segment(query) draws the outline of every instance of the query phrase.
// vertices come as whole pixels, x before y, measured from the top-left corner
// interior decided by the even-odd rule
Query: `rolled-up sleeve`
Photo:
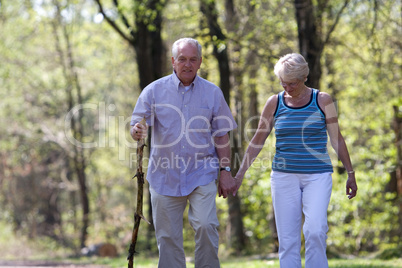
[[[237,128],[237,125],[233,117],[229,107],[225,100],[223,94],[219,91],[215,93],[215,100],[213,116],[212,122],[211,127],[212,125],[212,135],[215,137],[219,137],[223,136],[230,131]]]

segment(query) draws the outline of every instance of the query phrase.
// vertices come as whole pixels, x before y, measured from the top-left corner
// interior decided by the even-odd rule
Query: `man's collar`
[[[173,69],[173,76],[172,74],[174,85],[175,85],[177,90],[179,89],[179,87],[180,83],[183,87],[184,86],[178,77],[175,71]],[[197,73],[192,83],[191,84],[191,85],[195,85],[199,79],[198,75]],[[194,87],[195,86],[191,87],[194,88]]]

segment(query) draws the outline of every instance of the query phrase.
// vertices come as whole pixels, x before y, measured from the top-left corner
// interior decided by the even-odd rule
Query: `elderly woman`
[[[273,127],[275,128],[276,144],[276,152],[272,164],[271,185],[276,224],[279,240],[279,251],[280,267],[285,268],[293,268],[302,267],[300,254],[301,246],[302,213],[305,218],[303,228],[305,240],[305,268],[323,268],[328,267],[326,252],[326,241],[328,228],[327,219],[327,211],[332,189],[332,166],[327,150],[327,131],[329,136],[331,144],[347,171],[346,193],[350,199],[356,196],[357,186],[353,169],[345,142],[339,128],[335,106],[330,95],[315,89],[307,87],[304,83],[307,79],[309,72],[308,64],[300,54],[292,53],[281,57],[275,66],[274,71],[284,90],[278,94],[270,97],[267,101],[261,115],[258,128],[248,147],[240,168],[236,176],[238,189],[242,182],[244,175],[261,150]]]

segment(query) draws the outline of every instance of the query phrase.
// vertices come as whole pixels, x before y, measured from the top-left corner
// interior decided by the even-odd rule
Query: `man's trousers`
[[[179,268],[186,267],[185,253],[183,247],[183,214],[188,202],[189,204],[188,218],[191,225],[195,232],[195,268],[207,267],[216,268],[220,267],[218,256],[219,237],[217,229],[219,225],[216,210],[216,204],[215,202],[217,190],[216,182],[214,181],[207,185],[197,187],[190,195],[181,197],[175,197],[160,195],[150,188],[151,196],[153,218],[156,236],[159,252],[159,268]]]

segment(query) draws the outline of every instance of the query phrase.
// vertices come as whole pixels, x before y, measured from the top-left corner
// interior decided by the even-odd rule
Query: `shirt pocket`
[[[211,131],[212,111],[211,109],[205,108],[191,107],[189,111],[189,117],[187,123],[187,128],[191,130],[199,130],[203,132],[209,131],[210,132]]]

